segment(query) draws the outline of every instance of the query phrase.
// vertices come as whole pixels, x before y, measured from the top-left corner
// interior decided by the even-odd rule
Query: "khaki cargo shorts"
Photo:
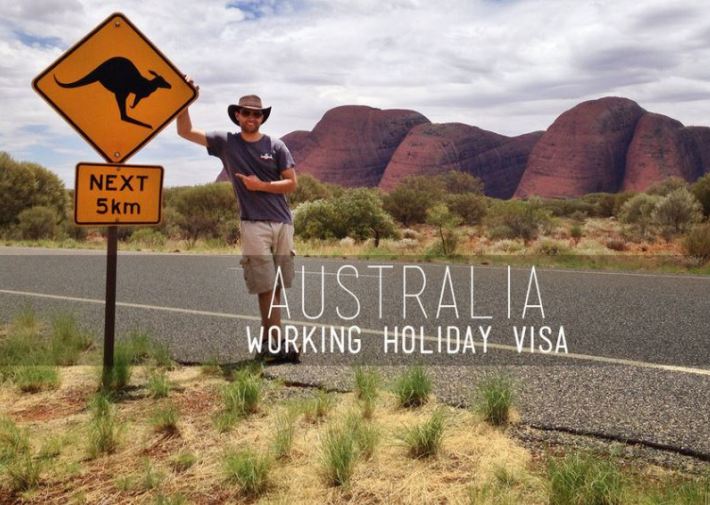
[[[276,276],[276,268],[280,266],[283,282],[278,285],[283,288],[290,288],[294,277],[294,259],[293,238],[294,230],[292,224],[264,221],[241,221],[241,234],[242,256],[240,263],[243,269],[245,282],[249,293],[254,294],[269,292],[273,289]]]

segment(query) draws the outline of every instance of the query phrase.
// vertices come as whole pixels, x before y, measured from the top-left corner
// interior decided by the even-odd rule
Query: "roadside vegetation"
[[[434,177],[411,176],[387,194],[371,188],[347,188],[323,183],[301,173],[297,191],[288,198],[294,213],[297,254],[302,255],[512,264],[529,263],[531,258],[540,264],[577,268],[610,268],[661,270],[675,272],[710,273],[710,173],[691,184],[675,177],[659,182],[642,193],[597,193],[571,199],[498,200],[484,195],[482,181],[470,175],[454,171]],[[17,161],[0,152],[0,196],[1,204],[0,240],[7,245],[77,248],[105,248],[105,228],[78,227],[73,224],[73,195],[52,172],[36,164]],[[164,188],[162,224],[152,227],[119,227],[120,249],[124,250],[231,253],[239,246],[240,237],[237,205],[230,183],[217,183],[188,187]]]
[[[657,504],[704,505],[710,500],[710,466],[699,462],[691,474],[621,457],[624,451],[590,452],[563,446],[532,452],[513,436],[516,421],[515,402],[517,385],[506,376],[490,375],[474,385],[469,409],[446,405],[436,398],[432,380],[424,367],[414,366],[383,375],[378,368],[354,368],[351,393],[339,393],[286,385],[264,377],[262,369],[251,362],[237,368],[212,363],[209,368],[178,365],[170,360],[168,352],[142,331],[123,337],[126,372],[121,383],[103,389],[96,365],[100,362],[94,339],[67,314],[44,320],[28,308],[0,327],[0,347],[4,358],[0,386],[0,503],[43,504],[102,503],[189,504],[208,503],[437,503],[563,505],[596,504],[652,505]],[[13,370],[25,367],[48,367],[54,371],[53,381],[38,380],[38,387],[26,389]],[[56,341],[73,344],[77,352],[51,352]],[[227,426],[214,422],[221,414],[231,417]],[[24,345],[18,335],[28,338],[33,345]]]

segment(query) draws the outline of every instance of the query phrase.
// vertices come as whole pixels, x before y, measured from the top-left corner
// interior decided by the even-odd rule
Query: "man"
[[[290,288],[294,274],[293,226],[292,216],[284,194],[295,191],[297,180],[293,158],[284,143],[258,131],[270,115],[271,107],[263,107],[260,97],[253,95],[240,97],[238,104],[230,105],[227,110],[229,117],[240,129],[240,133],[216,132],[207,133],[193,128],[188,109],[184,109],[177,118],[177,131],[181,137],[206,147],[209,154],[220,158],[233,186],[240,207],[242,255],[241,264],[249,293],[257,294],[262,323],[262,349],[257,359],[300,362],[299,349],[277,345],[281,323],[279,306],[281,288]],[[278,286],[274,287],[277,277],[277,266],[282,271]],[[266,346],[269,335],[273,336],[271,347]]]

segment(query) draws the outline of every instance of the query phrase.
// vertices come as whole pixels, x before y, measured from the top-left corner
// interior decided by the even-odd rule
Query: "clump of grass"
[[[5,472],[9,479],[10,487],[13,492],[20,492],[35,488],[39,484],[42,462],[32,457],[31,451],[24,451],[19,453],[9,462],[5,468]]]
[[[157,369],[152,371],[148,379],[147,386],[152,398],[163,398],[167,397],[171,389],[171,385],[164,370]]]
[[[379,387],[382,380],[375,369],[358,367],[355,371],[355,388],[356,396],[362,407],[362,416],[368,419],[372,417],[379,392]]]
[[[33,458],[28,434],[17,427],[13,421],[5,417],[0,417],[0,469],[3,468],[9,480],[10,489],[14,492],[25,491],[36,487],[40,480],[42,459]]]
[[[514,399],[514,388],[512,379],[503,375],[499,375],[485,379],[478,387],[472,403],[474,411],[479,413],[485,421],[493,425],[499,426],[505,424],[509,421],[511,409]]]
[[[11,324],[12,329],[17,332],[25,332],[36,333],[39,329],[39,322],[35,310],[30,306],[26,304],[13,318]]]
[[[710,475],[679,483],[664,483],[662,490],[647,494],[647,501],[643,504],[652,505],[703,505],[710,504]]]
[[[345,424],[346,428],[352,435],[358,451],[359,456],[367,460],[371,458],[380,439],[380,434],[376,427],[369,423],[364,422],[362,418],[354,414],[350,414],[346,419]]]
[[[272,451],[276,459],[280,459],[288,457],[292,448],[295,429],[295,422],[298,416],[298,412],[293,408],[288,408],[285,412],[280,414],[276,421],[276,430],[272,446]]]
[[[394,385],[394,392],[398,399],[399,405],[407,408],[420,406],[427,402],[432,389],[432,382],[423,366],[419,365],[415,365],[407,369],[396,381]]]
[[[421,424],[410,427],[405,430],[398,436],[408,448],[410,456],[414,458],[431,457],[439,453],[442,444],[445,426],[444,410],[437,409],[427,421]]]
[[[145,458],[143,462],[143,472],[141,480],[141,488],[146,491],[151,490],[157,488],[164,479],[165,475],[154,467],[148,458]]]
[[[42,445],[37,456],[41,459],[46,460],[57,458],[61,453],[62,449],[64,445],[64,440],[60,437],[54,436],[46,439]]]
[[[93,342],[91,335],[79,329],[75,316],[68,314],[61,314],[54,317],[52,321],[52,334],[50,344],[50,351],[53,363],[59,365],[66,366],[78,363],[80,354],[88,349],[92,346]]]
[[[115,344],[114,353],[114,366],[110,369],[102,369],[102,389],[109,391],[119,391],[125,389],[129,384],[132,373],[132,364],[131,352],[127,345],[121,341]]]
[[[325,418],[335,405],[335,397],[323,390],[319,390],[312,398],[305,400],[302,406],[304,417],[308,422],[316,422]]]
[[[117,449],[122,429],[117,420],[115,410],[115,406],[112,404],[110,395],[106,392],[101,391],[95,394],[90,402],[90,406],[92,413],[89,429],[89,452],[92,457],[96,457],[102,454],[111,454]]]
[[[195,454],[188,452],[182,452],[171,459],[170,462],[171,467],[177,472],[184,472],[191,468],[197,461],[197,457]]]
[[[14,367],[12,379],[15,384],[21,391],[29,393],[35,393],[46,390],[58,389],[59,385],[59,376],[56,367],[45,365],[23,365]]]
[[[223,398],[225,411],[232,412],[240,416],[257,412],[262,395],[263,390],[263,386],[261,378],[246,371],[241,371],[236,374],[233,382],[225,387],[223,391]]]
[[[345,426],[339,424],[328,427],[322,440],[321,451],[321,462],[326,480],[330,485],[341,486],[348,484],[352,475],[357,458],[356,445],[355,438],[352,431]]]
[[[135,365],[140,364],[145,364],[151,362],[157,366],[168,369],[172,369],[174,364],[167,346],[154,340],[148,333],[139,330],[135,330],[129,334],[127,338],[123,341],[131,364]]]
[[[265,491],[269,484],[269,472],[272,465],[272,461],[268,455],[261,455],[251,450],[243,450],[238,452],[230,451],[224,457],[224,470],[226,478],[228,482],[237,484],[245,495],[254,496],[259,495]]]
[[[623,503],[623,479],[617,466],[611,462],[601,460],[593,456],[575,453],[561,459],[551,459],[548,464],[547,472],[549,481],[549,505],[576,505],[580,504],[601,505],[619,505]]]
[[[178,494],[167,496],[160,494],[157,496],[154,502],[155,505],[186,505],[188,502],[186,498],[181,494]]]
[[[151,416],[151,421],[154,431],[168,435],[174,435],[179,432],[177,424],[179,416],[179,412],[177,408],[174,404],[170,403],[155,410]]]
[[[219,376],[224,374],[220,365],[217,358],[214,357],[209,359],[209,360],[202,364],[200,368],[202,375],[209,376]]]

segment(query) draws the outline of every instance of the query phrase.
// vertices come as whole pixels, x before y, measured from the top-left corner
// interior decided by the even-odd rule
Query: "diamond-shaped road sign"
[[[121,13],[114,13],[33,80],[33,88],[85,138],[110,164],[123,162],[147,143],[185,107],[197,97],[197,91],[186,82],[179,70]]]

